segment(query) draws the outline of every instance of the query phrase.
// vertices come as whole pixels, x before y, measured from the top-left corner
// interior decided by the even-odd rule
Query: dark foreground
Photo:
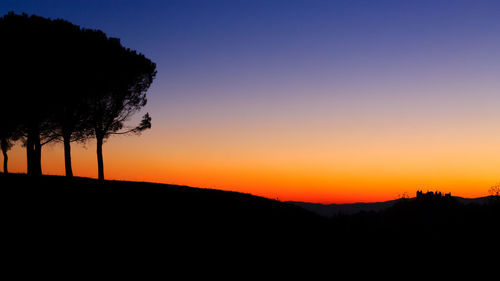
[[[482,248],[491,244],[498,244],[500,217],[499,201],[494,198],[486,205],[464,205],[452,199],[438,198],[400,201],[388,209],[378,212],[364,212],[352,215],[340,215],[330,219],[323,218],[292,204],[241,193],[150,183],[111,181],[100,182],[92,179],[49,176],[31,178],[24,175],[0,175],[0,190],[3,209],[3,219],[4,247],[17,253],[42,253],[63,251],[67,254],[84,253],[98,255],[109,253],[126,255],[137,252],[154,252],[166,255],[184,255],[188,257],[210,256],[216,253],[239,256],[264,251],[267,255],[271,253],[329,253],[337,255],[365,250],[375,256],[385,251],[402,249],[423,250],[461,247]]]

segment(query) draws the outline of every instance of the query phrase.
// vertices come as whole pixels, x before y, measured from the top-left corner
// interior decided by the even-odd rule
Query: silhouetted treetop
[[[139,125],[127,127],[126,122],[147,103],[146,93],[156,74],[156,65],[143,55],[123,46],[119,39],[106,36],[103,31],[83,28],[61,19],[54,20],[37,16],[17,15],[12,12],[0,18],[0,37],[2,41],[0,48],[1,69],[2,97],[16,111],[15,127],[22,137],[27,150],[28,174],[37,175],[41,174],[41,147],[46,143],[59,140],[64,142],[66,174],[72,176],[70,149],[70,143],[74,141],[84,141],[94,136],[98,142],[99,177],[103,179],[102,164],[102,142],[112,134],[138,133],[151,127],[151,117],[146,113]]]
[[[99,179],[104,179],[102,147],[104,140],[114,134],[138,133],[151,127],[151,117],[146,113],[138,126],[125,127],[126,122],[147,103],[146,92],[156,75],[156,65],[143,55],[122,46],[119,40],[115,38],[108,38],[100,32],[86,34],[91,38],[89,42],[93,44],[90,48],[92,56],[88,60],[93,63],[91,76],[89,79],[93,88],[86,97],[89,114],[88,124],[92,130],[92,134],[96,137],[97,145]]]

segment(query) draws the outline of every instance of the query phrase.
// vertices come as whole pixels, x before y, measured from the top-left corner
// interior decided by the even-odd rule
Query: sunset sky
[[[12,11],[68,20],[83,27],[103,30],[107,35],[120,38],[123,45],[141,52],[157,64],[158,75],[148,93],[148,104],[142,113],[149,112],[152,117],[152,129],[138,136],[111,137],[104,146],[105,176],[109,179],[159,182],[245,192],[285,201],[289,200],[328,203],[369,202],[395,199],[405,191],[412,197],[417,189],[442,191],[465,197],[488,196],[488,189],[500,180],[500,1],[313,1],[248,0],[244,1],[62,1],[5,1],[0,2],[0,15]],[[76,176],[97,177],[95,142],[73,145],[73,170]],[[42,161],[44,174],[65,174],[62,144],[44,146]],[[10,172],[26,172],[25,150],[18,144],[9,154]]]

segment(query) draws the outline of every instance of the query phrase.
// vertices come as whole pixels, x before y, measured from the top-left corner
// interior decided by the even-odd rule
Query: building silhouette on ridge
[[[451,192],[449,193],[445,193],[443,196],[443,193],[439,191],[434,191],[436,192],[430,191],[425,192],[427,193],[422,192],[424,191],[418,190],[416,194],[416,198],[419,199],[434,199],[451,198]]]

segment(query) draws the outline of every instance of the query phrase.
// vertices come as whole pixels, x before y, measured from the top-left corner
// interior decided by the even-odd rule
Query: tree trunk
[[[41,157],[42,147],[40,137],[39,133],[38,135],[37,133],[35,138],[34,145],[34,156],[33,163],[34,173],[33,175],[37,176],[41,176],[42,174]]]
[[[39,176],[42,174],[41,165],[41,149],[42,149],[39,130],[37,126],[33,126],[28,132],[26,144],[27,156],[27,174],[31,176]]]
[[[71,145],[70,143],[71,135],[64,135],[63,137],[64,147],[64,151],[65,167],[66,177],[73,177],[72,165],[71,158]]]
[[[103,143],[103,138],[101,137],[96,137],[97,141],[97,151],[98,169],[98,180],[104,180],[104,172],[103,153],[102,149]]]
[[[3,157],[4,158],[3,165],[3,170],[4,174],[9,174],[8,167],[8,158],[7,151],[4,149],[2,149]]]
[[[26,142],[26,146],[27,166],[27,174],[31,176],[34,175],[33,159],[34,157],[34,144],[33,137],[31,133],[28,133],[27,139]]]
[[[8,174],[8,163],[7,146],[7,141],[4,139],[2,139],[1,142],[1,148],[3,155],[4,160],[3,163],[3,170],[4,174]]]

